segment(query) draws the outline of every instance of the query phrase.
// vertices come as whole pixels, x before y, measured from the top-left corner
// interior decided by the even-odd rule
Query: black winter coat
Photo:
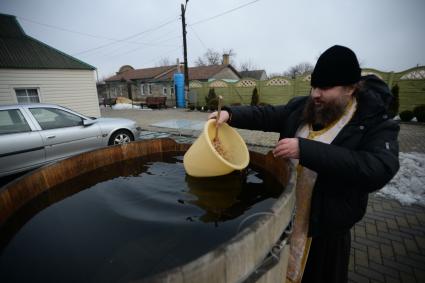
[[[300,158],[300,164],[318,173],[312,197],[309,235],[314,236],[342,232],[350,228],[363,217],[366,211],[368,199],[368,194],[380,189],[389,182],[399,169],[398,152],[398,139],[399,125],[388,117],[387,107],[392,98],[386,83],[374,76],[361,77],[364,85],[362,91],[357,93],[357,110],[351,120],[340,132],[331,144],[299,138]],[[280,106],[248,107],[240,106],[224,108],[233,114],[229,125],[239,128],[276,132],[280,133],[280,139],[294,136],[302,121],[302,112],[308,97],[296,97],[284,105]]]

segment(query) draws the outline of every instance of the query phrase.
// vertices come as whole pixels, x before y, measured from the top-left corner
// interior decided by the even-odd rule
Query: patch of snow
[[[406,153],[400,152],[399,157],[400,165],[400,169],[391,181],[382,189],[376,193],[377,195],[398,200],[403,205],[408,205],[417,204],[425,207],[425,154],[413,152],[411,153]]]
[[[112,109],[115,110],[125,110],[129,109],[146,110],[153,110],[149,108],[141,108],[141,106],[137,105],[128,104],[122,103],[118,103],[114,105],[112,105]]]
[[[409,121],[406,122],[418,122],[417,118],[415,117],[414,117]],[[400,119],[399,115],[398,115],[394,117],[393,120],[400,121],[402,120]]]

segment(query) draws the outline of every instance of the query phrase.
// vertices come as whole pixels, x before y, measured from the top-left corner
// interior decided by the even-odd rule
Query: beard
[[[345,110],[348,101],[342,97],[335,100],[320,104],[320,105],[315,104],[311,96],[309,96],[303,111],[303,122],[316,126],[321,127],[325,127],[329,125],[333,122],[340,118],[343,114]]]

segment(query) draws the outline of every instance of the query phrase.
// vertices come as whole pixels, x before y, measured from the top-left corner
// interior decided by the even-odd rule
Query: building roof
[[[139,80],[155,80],[165,76],[178,68],[175,64],[170,66],[166,66],[149,68],[139,69],[128,69],[123,72],[119,72],[115,75],[106,79],[106,82],[120,81]]]
[[[96,68],[56,49],[25,34],[24,31],[18,22],[15,16],[3,14],[0,14],[0,68],[44,69],[75,69],[94,70]]]
[[[140,69],[132,70],[128,70],[124,72],[117,74],[105,80],[106,82],[121,81],[135,80],[156,81],[169,81],[173,79],[173,75],[177,69],[176,64],[171,66],[159,67]],[[230,68],[238,75],[240,74],[230,65],[211,65],[209,66],[189,67],[188,75],[190,80],[208,80],[221,71],[226,68]]]
[[[263,74],[265,74],[265,70],[252,70],[248,71],[240,71],[239,73],[242,78],[253,78],[259,80],[260,80]]]
[[[189,68],[189,76],[190,80],[206,80],[211,78],[215,75],[221,71],[226,68],[230,68],[233,72],[239,76],[239,74],[230,64],[228,65],[215,65],[205,66],[195,67]]]

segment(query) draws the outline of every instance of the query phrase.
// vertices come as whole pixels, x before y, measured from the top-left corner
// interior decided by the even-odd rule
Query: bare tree
[[[105,80],[113,76],[115,74],[111,73],[110,74],[104,75],[102,75],[99,79],[98,77],[97,82],[98,84],[102,84],[106,81]]]
[[[222,53],[219,52],[212,49],[208,49],[202,56],[197,58],[194,62],[195,66],[199,66],[218,65],[223,64],[223,56],[224,54],[228,54],[230,59],[230,64],[234,65],[234,61],[233,59],[236,55],[235,51],[232,49],[224,49]]]
[[[284,73],[285,76],[291,76],[289,77],[294,78],[297,76],[306,75],[312,73],[314,67],[311,63],[307,62],[303,62],[296,65],[292,66],[286,71]]]
[[[158,67],[166,66],[170,66],[171,65],[171,61],[170,60],[168,57],[162,57],[156,64],[155,66]]]
[[[212,49],[208,49],[203,55],[202,57],[198,57],[195,61],[195,65],[198,66],[217,65],[221,64],[222,60],[221,55],[220,53]]]
[[[253,63],[251,59],[250,59],[246,61],[245,61],[240,64],[239,71],[247,71],[254,70],[258,69],[258,66]]]
[[[195,61],[194,64],[199,67],[200,66],[205,66],[207,65],[205,61],[202,57],[198,57]]]

